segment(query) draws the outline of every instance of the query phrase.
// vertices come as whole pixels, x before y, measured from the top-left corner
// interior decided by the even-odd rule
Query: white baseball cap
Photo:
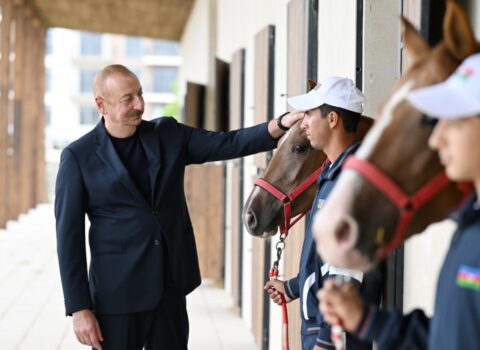
[[[456,119],[480,114],[480,54],[475,54],[468,57],[447,80],[441,83],[417,89],[412,91],[408,94],[407,99],[419,110],[426,114],[443,119]]]
[[[314,88],[305,94],[292,97],[287,100],[290,106],[299,111],[305,111],[313,109],[325,104],[326,104],[359,113],[363,113],[363,103],[365,102],[365,98],[361,91],[357,88],[351,79],[335,76],[330,76],[320,83]]]

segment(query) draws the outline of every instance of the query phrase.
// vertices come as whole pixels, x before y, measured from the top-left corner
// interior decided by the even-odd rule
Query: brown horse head
[[[312,148],[309,141],[301,127],[301,121],[299,121],[283,136],[274,155],[269,163],[265,173],[263,179],[285,194],[289,193],[296,188],[322,165],[327,157],[323,152]],[[243,208],[243,221],[250,234],[255,236],[268,237],[276,233],[278,226],[284,221],[283,203],[271,194],[259,187],[254,187]],[[313,183],[308,189],[291,202],[293,217],[309,209],[316,193],[316,187]],[[361,140],[373,123],[373,119],[361,116],[356,136]],[[310,82],[310,87],[315,86],[315,82]]]
[[[315,218],[314,231],[318,251],[324,260],[336,266],[367,270],[390,250],[402,243],[408,237],[423,230],[431,223],[445,218],[458,204],[463,195],[456,184],[446,181],[442,187],[437,187],[434,195],[430,197],[430,190],[424,191],[425,186],[441,178],[444,171],[436,153],[428,148],[428,139],[432,131],[432,125],[425,122],[428,118],[416,110],[405,98],[409,90],[443,81],[453,72],[463,59],[477,50],[477,45],[467,18],[462,9],[452,1],[448,1],[444,24],[444,40],[433,48],[429,47],[410,24],[404,19],[404,40],[405,46],[412,59],[411,65],[395,85],[392,94],[378,110],[378,120],[357,152],[351,168],[347,165],[325,205]],[[403,194],[403,199],[395,203],[395,198],[401,198]]]

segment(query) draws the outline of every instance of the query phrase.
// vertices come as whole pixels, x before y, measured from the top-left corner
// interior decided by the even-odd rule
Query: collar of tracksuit
[[[360,141],[355,140],[348,146],[345,149],[340,155],[333,163],[327,162],[324,169],[318,179],[318,183],[324,179],[330,180],[336,177],[340,171],[343,164],[348,157],[355,152],[360,145]]]
[[[459,225],[463,225],[470,222],[476,218],[478,218],[478,214],[480,213],[480,203],[478,202],[478,198],[476,192],[470,195],[460,207],[460,208],[451,214],[451,218],[456,221]]]

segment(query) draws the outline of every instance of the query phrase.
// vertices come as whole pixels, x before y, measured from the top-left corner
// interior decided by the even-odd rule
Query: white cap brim
[[[316,99],[314,95],[310,94],[306,94],[300,95],[292,97],[287,99],[288,104],[293,108],[296,110],[304,112],[318,107],[323,104],[323,102]]]
[[[442,83],[435,85],[426,87],[415,90],[409,93],[407,98],[417,109],[430,116],[445,119],[451,119],[460,118],[477,114],[480,112],[480,101],[473,100],[461,94],[458,90],[447,84]]]

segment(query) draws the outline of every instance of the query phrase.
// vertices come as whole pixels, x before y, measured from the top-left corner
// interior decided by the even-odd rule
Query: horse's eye
[[[293,146],[292,147],[292,152],[297,153],[304,153],[306,151],[307,147],[308,146],[297,144]]]
[[[420,122],[422,126],[426,127],[430,127],[432,128],[437,124],[438,120],[439,119],[436,119],[424,114],[422,114],[421,120]]]

